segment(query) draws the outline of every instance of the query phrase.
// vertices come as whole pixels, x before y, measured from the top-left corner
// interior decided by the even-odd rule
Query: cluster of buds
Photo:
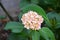
[[[21,19],[23,24],[24,24],[24,27],[28,29],[37,30],[41,29],[41,23],[43,23],[43,17],[42,16],[37,14],[37,12],[31,11],[28,12],[24,14],[23,15]]]

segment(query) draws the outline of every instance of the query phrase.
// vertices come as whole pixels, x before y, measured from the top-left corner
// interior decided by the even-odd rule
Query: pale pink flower
[[[43,18],[40,14],[39,16],[38,13],[33,11],[30,11],[24,14],[23,15],[21,19],[23,24],[24,24],[24,27],[28,29],[37,30],[41,29],[41,23],[43,23]]]

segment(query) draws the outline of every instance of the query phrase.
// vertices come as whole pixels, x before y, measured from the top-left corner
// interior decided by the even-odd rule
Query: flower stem
[[[12,22],[13,20],[13,18],[12,18],[4,7],[2,3],[0,1],[0,5],[3,10],[9,18]]]

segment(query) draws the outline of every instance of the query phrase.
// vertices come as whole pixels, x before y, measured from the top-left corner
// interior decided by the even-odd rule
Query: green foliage
[[[60,38],[60,31],[59,33],[60,29],[60,17],[59,19],[60,15],[60,14],[59,14],[56,12],[49,12],[47,15],[52,25],[51,27],[53,32],[54,32],[56,39],[56,40],[60,40],[59,36]],[[58,37],[57,38],[57,36],[58,36]]]
[[[46,9],[48,9],[45,7],[48,7],[54,9],[54,10],[58,8],[59,7],[60,9],[59,3],[60,1],[58,0],[38,0],[40,1],[39,5],[40,5]]]
[[[60,27],[60,22],[56,24],[56,29],[59,29]]]
[[[60,40],[59,38],[60,37],[60,31],[57,31],[60,30],[59,28],[60,28],[60,18],[59,17],[60,17],[60,14],[57,13],[57,11],[59,11],[60,9],[59,8],[60,8],[60,0],[20,0],[19,8],[20,7],[20,14],[18,15],[18,18],[19,18],[19,22],[15,22],[15,21],[7,22],[7,23],[6,25],[5,28],[4,28],[5,30],[10,30],[12,31],[11,34],[8,36],[7,40],[55,40],[57,39]],[[22,16],[24,13],[27,13],[28,11],[34,11],[37,12],[39,15],[42,15],[42,17],[44,18],[44,21],[42,25],[42,28],[40,30],[31,30],[31,29],[25,29],[22,23],[21,18],[22,18]],[[50,8],[54,11],[48,12],[50,10]],[[3,19],[4,17],[1,16],[0,19]],[[45,12],[48,12],[48,13],[45,13]],[[46,27],[43,27],[43,26],[46,26]],[[50,30],[49,27],[50,27]],[[46,9],[44,10],[44,9]],[[44,23],[44,22],[46,22]],[[43,24],[45,24],[43,25]],[[49,8],[49,9],[48,8]],[[48,9],[48,10],[47,9]],[[56,38],[55,38],[56,37]]]
[[[12,33],[8,36],[7,40],[28,40],[26,37],[19,34]]]
[[[39,2],[39,0],[20,0],[20,2],[19,7],[22,8],[27,5],[32,4],[38,4]]]
[[[5,27],[4,29],[6,30],[10,30],[15,33],[18,33],[22,31],[23,29],[23,25],[21,23],[17,22],[8,22]]]
[[[47,15],[52,25],[55,29],[59,27],[60,25],[59,26],[60,21],[60,17],[59,19],[60,15],[58,13],[54,12],[49,12]]]
[[[39,2],[39,0],[31,0],[31,3],[36,4],[40,3]]]
[[[5,16],[1,16],[0,14],[0,19],[5,19],[7,17]]]
[[[40,0],[41,3],[43,4],[43,3],[47,5],[55,5],[57,0]]]
[[[30,2],[29,0],[20,0],[20,5],[19,3],[20,8],[22,8],[27,5],[31,3]]]
[[[19,20],[21,20],[21,16],[25,13],[29,11],[34,11],[38,13],[38,14],[43,16],[44,19],[47,24],[47,25],[51,25],[47,16],[44,10],[40,7],[36,5],[32,4],[26,6],[22,8],[21,7],[21,12],[18,17],[19,17]]]
[[[41,36],[46,40],[55,40],[54,34],[53,33],[49,28],[45,27],[44,27],[41,29],[40,29],[39,33],[40,31],[40,36]]]
[[[40,35],[38,31],[33,31],[31,32],[32,40],[39,40],[40,39]]]
[[[20,5],[19,3],[20,7],[21,8],[27,5],[32,4],[36,4],[40,6],[46,10],[46,9],[50,8],[59,12],[60,8],[60,0],[20,0]]]
[[[59,19],[60,15],[60,14],[59,14],[55,12],[49,12],[47,15],[49,19],[54,19],[55,18],[57,22],[60,22],[60,17]]]

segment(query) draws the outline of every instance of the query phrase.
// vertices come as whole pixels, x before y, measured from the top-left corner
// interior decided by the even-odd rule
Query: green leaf
[[[40,34],[40,36],[41,36],[46,40],[55,40],[55,37],[53,33],[49,28],[45,27],[43,27],[43,28],[39,30]]]
[[[31,3],[30,2],[29,0],[20,0],[20,5],[19,3],[20,8],[22,8],[27,5]]]
[[[60,27],[60,23],[57,23],[56,25],[56,29],[59,29]]]
[[[45,0],[43,1],[47,4],[55,4],[56,0]]]
[[[4,29],[6,30],[10,30],[15,33],[18,33],[22,31],[23,29],[23,25],[21,23],[17,22],[8,22],[5,27]]]
[[[59,26],[60,20],[59,16],[60,18],[60,15],[57,13],[53,11],[54,12],[49,12],[47,15],[52,25],[53,26],[55,27],[53,28],[58,28]]]
[[[45,31],[41,29],[40,32],[40,36],[46,40],[49,40],[48,36]]]
[[[23,8],[21,8],[21,12],[18,17],[19,17],[20,22],[21,21],[21,17],[25,12],[26,13],[31,10],[31,11],[35,11],[36,12],[40,15],[42,15],[47,24],[47,25],[51,25],[50,24],[49,20],[44,10],[40,7],[36,5],[32,4],[31,4],[29,5],[28,5]],[[22,14],[22,15],[21,15],[21,14]]]
[[[19,34],[12,33],[8,36],[7,40],[28,40],[27,37],[25,37]]]
[[[38,0],[40,1],[40,5],[41,5],[45,7],[46,6],[47,8],[47,6],[54,9],[57,7],[57,0]]]
[[[18,33],[22,31],[22,29],[12,29],[13,34],[14,33]]]
[[[56,18],[56,21],[59,22],[60,22],[60,17],[59,19],[60,15],[59,14],[53,11],[51,13],[50,11],[47,15],[49,19],[53,19]]]
[[[31,32],[32,38],[32,40],[39,40],[40,39],[40,35],[38,31],[33,31]]]
[[[1,16],[0,14],[0,19],[3,19],[7,17],[5,16]]]
[[[31,3],[38,4],[39,2],[39,0],[31,0]]]

